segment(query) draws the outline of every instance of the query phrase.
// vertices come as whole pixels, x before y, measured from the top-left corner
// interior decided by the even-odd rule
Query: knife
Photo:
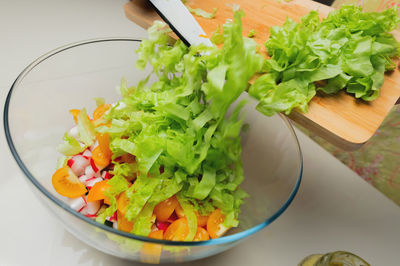
[[[207,46],[212,46],[211,41],[207,38],[202,36],[206,35],[204,31],[186,7],[181,0],[150,0],[150,2],[153,7],[159,15],[169,26],[173,31],[187,46],[203,44]]]

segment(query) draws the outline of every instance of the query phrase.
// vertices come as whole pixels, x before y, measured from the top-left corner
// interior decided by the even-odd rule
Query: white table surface
[[[341,250],[351,251],[363,257],[373,265],[399,265],[398,258],[400,239],[400,209],[392,202],[300,132],[298,133],[304,156],[304,177],[298,195],[286,212],[271,225],[231,250],[211,258],[182,265],[279,265],[287,266],[296,265],[304,257],[310,254]],[[3,104],[9,88],[15,78],[24,67],[38,56],[60,45],[90,38],[116,36],[139,37],[145,36],[145,32],[124,17],[122,7],[124,1],[89,0],[53,1],[48,0],[32,1],[25,0],[13,1],[0,0],[0,97]],[[0,265],[39,265],[43,266],[64,265],[141,265],[140,263],[128,262],[102,253],[84,244],[65,231],[60,223],[50,216],[29,189],[24,177],[9,152],[2,128],[0,140],[0,168],[3,172],[0,176]]]

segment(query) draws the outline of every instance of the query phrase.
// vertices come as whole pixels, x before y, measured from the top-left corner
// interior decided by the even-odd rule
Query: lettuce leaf
[[[234,20],[224,25],[223,30],[224,45],[221,49],[215,46],[209,47],[203,45],[187,47],[179,40],[173,45],[169,44],[168,31],[163,23],[157,21],[149,30],[149,39],[143,41],[138,49],[139,57],[137,67],[143,68],[150,64],[158,81],[150,83],[148,76],[130,88],[123,79],[120,86],[121,100],[113,106],[105,116],[106,120],[111,121],[111,126],[97,128],[97,132],[108,132],[110,136],[110,146],[115,164],[113,172],[115,176],[107,183],[112,184],[112,189],[108,192],[113,198],[107,214],[115,210],[115,191],[120,191],[123,186],[129,203],[125,217],[134,223],[133,233],[145,236],[151,231],[153,207],[166,199],[178,194],[188,221],[190,232],[186,240],[192,240],[197,230],[197,218],[195,212],[209,215],[217,206],[229,217],[228,224],[237,226],[237,217],[240,211],[240,198],[237,194],[238,188],[243,179],[243,172],[241,160],[241,140],[240,135],[243,125],[240,114],[245,102],[240,102],[229,117],[227,113],[228,109],[247,88],[249,79],[257,72],[262,71],[264,59],[257,51],[257,45],[253,40],[242,36],[241,19],[244,13],[236,11]],[[136,163],[122,163],[116,159],[127,153],[135,156]],[[131,187],[124,182],[116,182],[126,178],[132,182]],[[115,180],[115,185],[111,181]]]
[[[177,198],[179,202],[179,203],[183,210],[188,223],[189,231],[188,235],[186,236],[185,241],[193,241],[194,238],[197,231],[197,217],[194,211],[193,205],[190,204],[187,199],[178,194]]]
[[[217,8],[213,8],[213,11],[211,13],[207,12],[202,9],[198,8],[195,9],[190,7],[191,6],[186,5],[187,8],[191,13],[204,18],[210,19],[214,18],[218,9]]]
[[[80,140],[87,146],[91,146],[94,142],[96,136],[95,129],[93,125],[89,119],[85,108],[80,111],[78,116],[77,117],[78,123],[77,123],[79,135]]]
[[[385,71],[393,69],[394,63],[390,58],[399,55],[400,45],[389,32],[395,29],[400,23],[400,18],[397,13],[397,7],[391,8],[382,12],[363,13],[361,7],[350,5],[344,5],[339,9],[331,12],[328,17],[320,21],[317,11],[312,11],[297,23],[289,18],[282,26],[271,27],[270,36],[265,45],[270,58],[265,61],[264,66],[268,72],[256,80],[249,90],[250,95],[259,100],[257,109],[266,115],[271,116],[278,112],[289,113],[295,108],[307,113],[308,103],[318,90],[328,94],[335,93],[343,89],[354,96],[370,102],[379,96],[379,89],[383,84]]]
[[[69,132],[65,133],[63,139],[63,143],[59,144],[59,145],[57,148],[57,150],[61,153],[66,156],[72,156],[82,152],[86,147],[85,145],[81,145],[75,138],[68,134],[68,133]]]

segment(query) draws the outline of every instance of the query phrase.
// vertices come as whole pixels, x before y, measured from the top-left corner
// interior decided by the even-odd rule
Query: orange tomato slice
[[[167,221],[170,216],[171,216],[175,209],[179,204],[179,203],[175,196],[173,196],[169,198],[156,205],[154,209],[154,214],[156,215],[157,221],[163,222]]]
[[[111,160],[111,156],[107,156],[109,155],[103,153],[100,147],[101,146],[97,146],[92,152],[92,158],[97,166],[104,168],[110,164]]]
[[[117,211],[117,217],[118,225],[118,229],[125,232],[131,232],[133,228],[133,222],[130,221],[126,219],[124,215],[119,211]]]
[[[112,153],[110,149],[110,137],[108,133],[100,134],[99,132],[96,137],[98,141],[100,149],[102,153],[105,157],[110,159],[111,161]]]
[[[210,239],[209,234],[204,228],[200,227],[198,227],[194,238],[193,241],[205,241]]]
[[[78,109],[72,109],[69,111],[71,115],[72,115],[75,122],[76,123],[78,123],[78,118],[77,118],[80,112],[80,110]]]
[[[110,109],[111,105],[109,104],[103,104],[99,106],[94,110],[93,117],[93,119],[96,120],[102,118],[102,117],[106,111]]]
[[[104,193],[105,191],[111,187],[107,182],[107,180],[104,180],[94,184],[92,188],[90,189],[88,194],[87,201],[89,202],[106,199],[109,203],[110,201]]]
[[[85,186],[72,171],[68,166],[64,166],[56,171],[53,175],[52,178],[52,183],[54,188],[60,195],[71,198],[75,198],[84,195],[87,191],[86,187]]]
[[[209,216],[203,216],[201,215],[197,212],[195,212],[197,217],[197,224],[199,227],[203,227],[207,225],[208,220]]]
[[[217,238],[223,235],[229,228],[225,226],[224,225],[225,215],[223,214],[222,213],[220,209],[216,209],[209,217],[207,223],[207,230],[211,238]]]
[[[180,218],[173,222],[166,230],[164,234],[164,239],[174,241],[184,241],[189,232],[188,222],[187,222],[186,218]]]
[[[202,216],[196,211],[195,211],[197,218],[197,225],[201,227],[203,227],[207,225],[207,223],[209,216]],[[183,209],[178,202],[178,206],[175,208],[175,212],[179,218],[181,218],[185,217],[185,215]]]
[[[142,246],[141,253],[141,261],[144,262],[155,264],[159,264],[162,250],[162,245],[158,244],[150,243],[146,243]],[[162,230],[158,230],[150,233],[148,237],[151,238],[162,240],[163,238],[163,232]]]
[[[163,239],[164,231],[162,230],[155,230],[157,231],[152,231],[149,235],[148,237],[150,238],[162,240]]]
[[[124,215],[126,214],[130,201],[127,197],[125,192],[122,192],[118,198],[117,201],[117,209]]]

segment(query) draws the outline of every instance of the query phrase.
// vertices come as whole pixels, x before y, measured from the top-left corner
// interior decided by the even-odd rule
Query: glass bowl
[[[175,242],[152,239],[126,233],[96,222],[71,209],[52,187],[51,177],[55,169],[58,155],[56,148],[61,141],[63,134],[74,125],[68,110],[86,107],[90,113],[95,107],[94,97],[104,97],[108,103],[118,101],[117,87],[123,77],[127,79],[128,84],[135,84],[150,73],[150,69],[141,72],[134,67],[137,57],[135,52],[140,44],[140,40],[125,38],[109,38],[84,41],[68,45],[49,52],[30,64],[18,77],[10,89],[5,105],[4,116],[5,135],[12,154],[25,175],[32,190],[52,214],[64,225],[67,230],[79,239],[98,250],[121,258],[151,263],[173,262],[194,260],[214,255],[230,248],[267,226],[281,215],[287,208],[295,196],[300,184],[302,173],[302,155],[296,135],[287,118],[281,115],[266,117],[255,110],[256,101],[251,100],[244,110],[246,114],[245,122],[251,126],[243,135],[242,140],[245,179],[242,186],[251,196],[243,204],[239,228],[231,229],[225,237],[201,242]],[[242,98],[248,98],[247,93],[243,93]]]

